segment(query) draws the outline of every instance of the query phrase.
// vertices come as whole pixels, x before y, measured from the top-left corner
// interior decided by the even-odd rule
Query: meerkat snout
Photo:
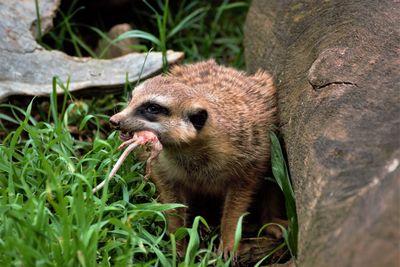
[[[113,129],[120,130],[121,130],[122,127],[123,129],[122,124],[127,120],[127,116],[124,111],[118,113],[113,115],[109,120],[110,125]]]
[[[120,125],[120,121],[118,120],[118,116],[116,116],[117,114],[113,116],[109,119],[110,126],[114,129],[118,130]]]

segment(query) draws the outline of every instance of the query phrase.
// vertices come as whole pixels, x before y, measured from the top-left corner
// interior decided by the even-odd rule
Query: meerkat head
[[[121,131],[121,137],[123,140],[131,138],[134,133],[139,131],[146,130],[151,131],[157,135],[160,141],[164,146],[173,145],[181,145],[188,144],[195,140],[205,132],[205,127],[209,121],[209,114],[207,110],[206,102],[200,98],[196,97],[196,93],[189,87],[181,83],[175,83],[169,80],[165,77],[159,76],[146,81],[135,89],[132,94],[132,98],[127,107],[123,110],[110,118],[110,124],[115,128]]]

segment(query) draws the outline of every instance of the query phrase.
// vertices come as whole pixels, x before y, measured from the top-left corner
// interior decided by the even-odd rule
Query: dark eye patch
[[[146,102],[137,108],[135,114],[136,115],[140,116],[150,121],[157,121],[158,116],[161,115],[169,116],[171,114],[170,113],[169,109],[157,103],[153,102]]]
[[[193,125],[196,130],[199,131],[203,128],[208,118],[208,114],[206,110],[204,109],[199,109],[189,114],[188,117],[190,121]]]

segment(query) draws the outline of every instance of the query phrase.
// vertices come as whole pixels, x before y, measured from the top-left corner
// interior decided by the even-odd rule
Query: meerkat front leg
[[[235,238],[235,233],[237,224],[240,217],[247,211],[250,204],[256,188],[256,184],[248,184],[244,185],[243,184],[239,185],[236,185],[229,188],[225,199],[222,218],[221,222],[221,226],[222,246],[220,246],[220,250],[222,250],[226,259],[228,256],[232,252],[234,248]]]

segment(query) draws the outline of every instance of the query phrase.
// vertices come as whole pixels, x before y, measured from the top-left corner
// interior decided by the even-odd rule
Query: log
[[[34,40],[39,35],[35,1],[29,0],[22,0],[17,2],[6,0],[0,0],[0,102],[12,95],[27,95],[38,96],[49,95],[52,91],[52,77],[57,76],[63,81],[67,81],[70,77],[70,85],[69,90],[72,92],[84,90],[89,90],[94,94],[99,94],[105,91],[116,90],[120,91],[126,80],[126,76],[132,82],[152,76],[160,72],[162,68],[162,54],[157,52],[145,53],[133,53],[115,59],[107,60],[71,57],[60,51],[47,51]],[[54,16],[61,0],[39,1],[40,22],[43,33],[51,29]],[[167,58],[170,65],[179,61],[184,57],[182,52],[167,51]],[[58,93],[63,93],[60,88]]]
[[[272,72],[278,90],[281,131],[287,152],[290,171],[295,189],[300,228],[297,266],[399,266],[400,244],[400,209],[399,205],[400,179],[400,56],[400,9],[398,1],[374,1],[338,0],[326,1],[274,0],[266,1],[254,0],[248,13],[245,30],[245,55],[249,73],[261,68]]]

